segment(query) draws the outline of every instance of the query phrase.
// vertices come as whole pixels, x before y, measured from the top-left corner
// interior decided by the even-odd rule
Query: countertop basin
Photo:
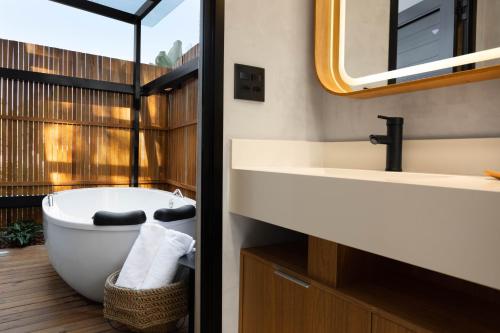
[[[328,240],[491,287],[500,290],[500,266],[498,258],[500,251],[500,181],[486,177],[402,172],[398,173],[371,170],[327,168],[320,167],[238,166],[231,169],[229,206],[230,212]]]

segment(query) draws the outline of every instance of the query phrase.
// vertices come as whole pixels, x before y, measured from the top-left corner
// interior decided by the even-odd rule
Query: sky
[[[423,1],[424,0],[400,0],[399,3],[399,10],[397,11],[401,12]]]
[[[0,38],[43,45],[128,60],[133,60],[133,25],[82,11],[47,0],[0,0]],[[164,50],[168,52],[174,41],[179,40],[183,41],[183,53],[199,42],[199,0],[185,0],[153,28],[143,25],[142,29],[141,62],[146,63],[153,63],[159,51]]]

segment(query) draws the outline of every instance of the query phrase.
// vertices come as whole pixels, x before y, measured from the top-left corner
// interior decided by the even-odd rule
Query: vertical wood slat
[[[154,186],[171,191],[180,188],[186,196],[194,198],[196,194],[196,162],[197,140],[197,114],[198,82],[197,78],[191,78],[183,83],[175,90],[168,92],[166,100],[159,95],[143,98],[143,106],[141,122],[141,126],[164,128],[165,125],[168,130],[164,136],[150,129],[141,131],[141,157],[141,172],[147,166],[143,163],[154,161],[154,169],[150,166],[149,170],[158,170],[158,173],[141,173],[140,181],[147,182],[158,178],[161,183]],[[183,55],[175,67],[179,66],[199,56],[199,46],[197,45]],[[162,145],[167,147],[163,160],[159,158],[151,158],[156,150],[155,146]],[[153,76],[145,73],[143,81],[148,82],[164,73],[158,71]]]
[[[47,194],[54,191],[92,186],[127,186],[130,180],[131,96],[122,94],[4,79],[0,78],[0,196]],[[184,195],[195,197],[196,175],[196,130],[197,80],[192,79],[169,94],[162,94],[145,98],[141,115],[141,152],[140,186],[169,190],[182,188]],[[128,61],[0,39],[0,67],[29,70],[40,72],[125,83],[130,83],[132,79],[132,63]],[[0,228],[15,220],[32,218],[41,220],[40,208],[24,208],[20,209],[0,209]],[[153,78],[166,73],[166,69],[143,64],[144,79]],[[183,56],[183,63],[199,55],[197,46]],[[66,122],[53,124],[52,120]]]

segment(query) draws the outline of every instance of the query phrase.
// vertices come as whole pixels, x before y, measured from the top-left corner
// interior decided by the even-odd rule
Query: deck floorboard
[[[9,249],[7,255],[0,256],[0,332],[6,333],[11,332],[21,333],[28,332],[59,333],[72,333],[123,332],[123,327],[116,331],[107,323],[102,314],[102,305],[91,301],[79,295],[64,282],[51,267],[49,261],[45,247],[40,245],[21,249]]]

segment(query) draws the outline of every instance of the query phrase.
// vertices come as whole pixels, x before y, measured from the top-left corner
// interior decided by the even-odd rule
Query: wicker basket
[[[110,275],[107,279],[105,284],[104,301],[104,317],[111,320],[124,324],[131,330],[135,332],[153,333],[158,332],[170,332],[176,330],[176,326],[180,319],[184,318],[188,312],[188,290],[187,284],[183,281],[177,282],[162,288],[143,290],[137,290],[119,287],[115,285],[119,271]]]

